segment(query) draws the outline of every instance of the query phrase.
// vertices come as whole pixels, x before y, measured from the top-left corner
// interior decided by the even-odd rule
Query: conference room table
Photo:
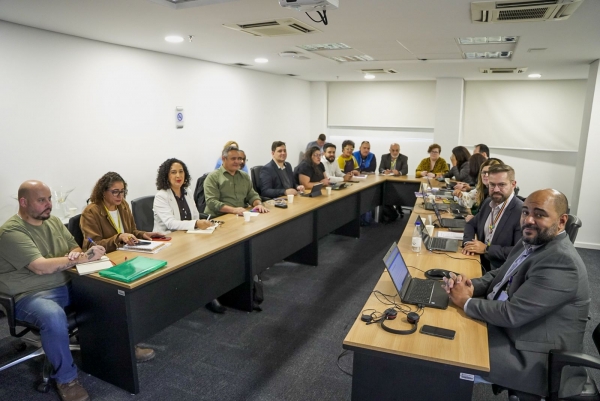
[[[183,232],[173,232],[168,246],[156,254],[117,251],[106,255],[116,264],[136,256],[140,256],[167,261],[167,266],[129,284],[101,277],[98,273],[82,276],[78,275],[75,269],[70,270],[81,345],[82,370],[133,394],[140,392],[134,346],[218,297],[224,304],[246,311],[253,311],[253,277],[279,261],[286,260],[313,266],[318,266],[318,239],[332,233],[360,238],[360,215],[384,204],[400,204],[412,206],[416,199],[414,194],[419,188],[422,180],[413,178],[370,175],[365,179],[340,190],[314,198],[296,196],[294,202],[284,209],[267,205],[271,212],[252,217],[250,223],[234,215],[225,215],[217,218],[224,223],[211,234],[187,234]]]
[[[450,303],[447,309],[424,308],[415,333],[408,335],[398,335],[384,331],[379,324],[366,325],[361,319],[362,311],[358,316],[343,342],[344,349],[353,351],[352,401],[365,400],[471,400],[474,375],[485,375],[490,370],[489,351],[486,323],[467,317],[463,310]],[[478,257],[462,255],[460,247],[458,252],[429,252],[423,244],[419,253],[412,251],[411,241],[416,219],[419,214],[424,221],[431,212],[424,210],[420,198],[416,204],[404,231],[398,241],[398,246],[412,277],[424,278],[424,271],[435,268],[444,269],[463,274],[470,278],[480,277],[482,272]],[[387,270],[383,272],[373,291],[396,296],[397,292]],[[445,328],[456,332],[454,340],[422,334],[418,330],[424,325]],[[382,312],[390,306],[382,304],[372,292],[362,310],[373,309]],[[399,330],[408,330],[411,326],[400,312],[395,320],[386,322],[386,326]],[[401,303],[397,295],[394,301]],[[416,306],[411,306],[412,311],[417,310]]]

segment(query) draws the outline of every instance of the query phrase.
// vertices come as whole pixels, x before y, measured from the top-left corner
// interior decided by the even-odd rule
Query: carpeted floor
[[[93,400],[259,400],[271,401],[290,400],[350,400],[351,379],[336,366],[337,357],[342,351],[342,341],[384,269],[381,259],[393,240],[397,240],[404,229],[404,222],[400,220],[388,225],[377,224],[362,228],[361,239],[355,239],[333,235],[325,237],[319,244],[319,267],[314,267],[282,262],[264,272],[265,298],[262,312],[249,313],[232,310],[223,315],[216,315],[202,308],[147,340],[144,344],[155,349],[158,356],[152,361],[138,365],[141,392],[134,398],[126,392],[80,371],[80,377]],[[0,400],[58,400],[54,389],[48,394],[39,394],[33,389],[40,372],[40,361],[34,360],[0,372]],[[588,268],[592,293],[592,320],[588,325],[589,333],[600,321],[600,310],[597,297],[600,280],[600,251],[579,250]],[[0,319],[0,364],[14,353],[5,318]],[[506,396],[494,396],[489,386],[475,385],[473,401],[506,400]],[[347,372],[352,370],[352,353],[341,359],[340,364]],[[598,355],[588,334],[585,343],[586,352]]]

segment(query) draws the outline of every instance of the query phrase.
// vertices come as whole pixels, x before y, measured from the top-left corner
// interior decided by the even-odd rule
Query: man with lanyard
[[[482,254],[481,262],[486,271],[496,269],[502,265],[515,244],[521,240],[520,216],[522,201],[514,195],[514,190],[516,186],[515,173],[512,167],[500,164],[491,166],[488,171],[489,177],[489,196],[482,204],[479,213],[467,223],[464,230],[463,245],[463,254],[469,255]]]
[[[353,153],[354,158],[356,159],[359,164],[359,172],[368,172],[373,173],[376,171],[377,163],[376,156],[370,152],[370,143],[367,141],[362,141],[361,145],[359,150]]]
[[[552,189],[535,191],[526,199],[521,208],[520,224],[522,232],[522,240],[514,247],[503,265],[480,278],[471,280],[462,275],[444,278],[446,291],[454,304],[463,309],[467,316],[487,322],[490,359],[490,374],[484,378],[477,377],[476,382],[492,383],[507,388],[521,401],[538,400],[547,395],[547,355],[552,348],[581,353],[590,300],[586,267],[564,230],[568,218],[567,211],[568,202],[564,194]],[[567,367],[563,371],[559,398],[580,394],[587,377],[584,368]]]

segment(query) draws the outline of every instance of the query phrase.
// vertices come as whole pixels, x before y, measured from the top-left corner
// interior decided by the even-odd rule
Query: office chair
[[[84,239],[82,231],[80,227],[80,224],[81,214],[71,217],[69,220],[67,227],[68,230],[74,238],[77,244],[82,248],[83,244]]]
[[[194,193],[194,200],[199,213],[203,213],[205,209],[206,205],[203,184],[205,180],[209,173],[206,173],[197,179],[197,181]]]
[[[600,358],[593,356],[581,353],[556,350],[551,350],[549,354],[548,363],[548,372],[549,396],[548,401],[559,401],[558,394],[561,380],[562,368],[566,366],[573,366],[586,367],[596,369],[600,369]],[[574,396],[560,399],[566,401],[600,401],[600,396],[596,384],[588,375],[588,377],[581,394]],[[592,334],[592,338],[596,347],[600,352],[600,324],[597,325]]]
[[[154,226],[153,204],[155,196],[144,196],[131,201],[131,206],[132,212],[137,229],[143,231],[151,232]]]
[[[263,166],[255,166],[250,169],[251,174],[251,178],[254,190],[260,195],[261,195],[260,188],[260,177],[261,171]]]
[[[30,332],[39,337],[39,328],[27,322],[22,321],[15,318],[15,302],[13,296],[0,292],[0,306],[4,309],[7,319],[10,335],[13,337],[23,340],[14,346],[18,352],[24,352],[27,348],[27,344],[33,345],[34,349],[12,361],[0,367],[0,371],[4,370],[38,356],[45,355],[40,339],[29,338],[23,336]],[[45,393],[49,391],[50,387],[49,379],[52,372],[53,368],[46,358],[43,365],[42,380],[36,388],[37,391]],[[75,311],[67,311],[68,324],[69,328],[69,336],[71,337],[77,334],[75,315]],[[71,351],[75,350],[80,351],[80,345],[71,343],[69,347]],[[19,327],[23,328],[17,333]]]
[[[577,216],[569,214],[567,222],[565,226],[565,230],[567,233],[572,243],[574,244],[578,233],[579,228],[583,225],[581,221]]]

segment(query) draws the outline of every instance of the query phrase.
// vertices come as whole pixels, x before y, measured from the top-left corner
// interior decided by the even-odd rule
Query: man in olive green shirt
[[[106,253],[102,246],[93,246],[84,253],[58,218],[51,215],[52,206],[50,189],[40,181],[27,181],[21,185],[18,192],[19,212],[0,227],[0,291],[12,295],[15,300],[15,318],[33,324],[40,328],[42,346],[50,363],[55,367],[51,377],[56,380],[58,393],[63,401],[84,401],[90,398],[77,379],[77,368],[74,364],[69,348],[68,324],[64,308],[70,304],[70,288],[68,284],[69,278],[65,270],[74,266],[78,263],[98,260]]]
[[[242,215],[246,210],[245,208],[248,203],[253,206],[255,212],[266,213],[270,211],[262,205],[259,195],[254,191],[250,177],[244,172],[240,170],[240,162],[243,160],[237,147],[229,146],[223,150],[221,167],[208,175],[204,182],[204,190],[206,203],[206,207],[204,213],[216,216],[229,213],[233,214]]]

